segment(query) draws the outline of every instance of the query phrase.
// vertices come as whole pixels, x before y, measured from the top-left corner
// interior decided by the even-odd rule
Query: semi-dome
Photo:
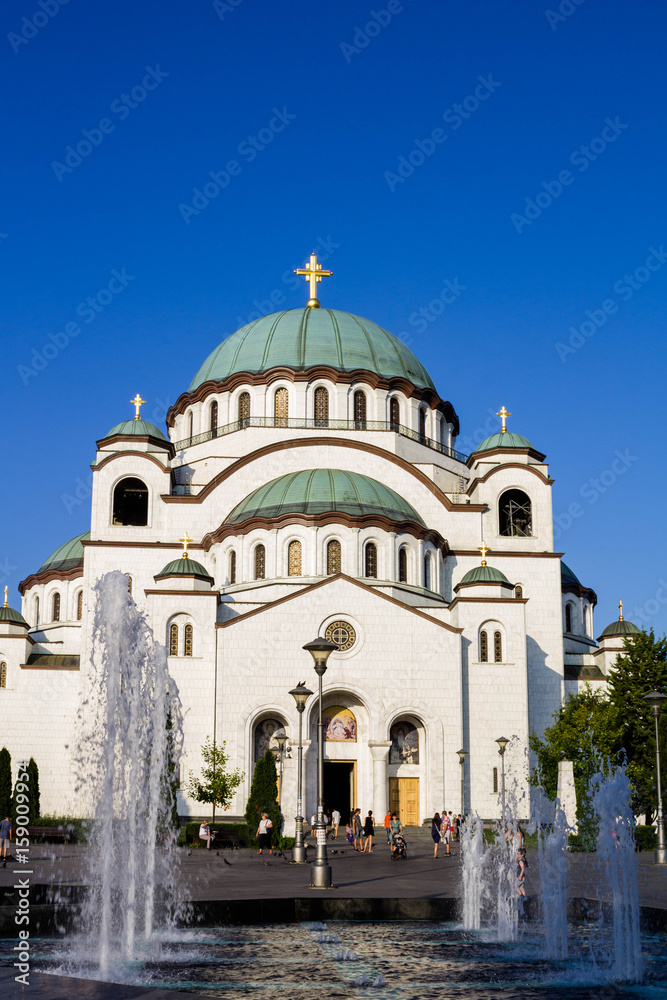
[[[580,581],[576,575],[567,564],[565,564],[561,559],[561,582],[563,585],[572,584],[578,586],[582,586]]]
[[[634,623],[622,619],[614,622],[607,626],[602,633],[598,641],[604,638],[613,637],[621,637],[640,633],[641,631]]]
[[[8,606],[0,606],[0,623],[21,625],[29,628],[28,624],[20,613],[16,610]]]
[[[486,565],[480,565],[468,571],[461,580],[458,586],[467,585],[477,583],[499,583],[511,586],[512,585],[505,575],[499,570],[493,567]]]
[[[205,580],[210,583],[214,582],[208,571],[203,565],[187,556],[176,559],[167,564],[154,578],[156,580],[171,576],[193,577]]]
[[[347,312],[329,309],[301,308],[274,313],[247,324],[225,339],[206,359],[191,382],[190,393],[206,381],[221,381],[238,372],[260,373],[276,367],[305,370],[315,366],[328,366],[340,372],[351,372],[358,369],[368,370],[384,378],[405,378],[418,388],[435,389],[433,382],[423,366],[401,340],[372,321]]]
[[[157,438],[169,443],[163,433],[157,426],[150,422],[141,419],[137,420],[132,419],[121,422],[112,428],[101,440],[117,436],[145,436]]]
[[[84,552],[83,541],[90,539],[90,532],[84,532],[65,543],[53,552],[37,571],[37,575],[52,571],[63,572],[83,566]]]
[[[423,519],[408,502],[384,484],[361,474],[335,469],[315,469],[291,473],[277,478],[255,490],[237,505],[225,520],[225,524],[239,524],[253,517],[277,518],[287,514],[303,514],[314,515],[335,511],[353,516],[382,516],[396,522],[410,521],[424,527]]]
[[[490,450],[501,447],[515,449],[527,449],[535,450],[531,442],[521,435],[508,431],[504,433],[498,432],[488,437],[476,447],[475,453]]]

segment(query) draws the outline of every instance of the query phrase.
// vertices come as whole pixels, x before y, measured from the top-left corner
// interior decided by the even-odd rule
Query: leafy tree
[[[197,801],[212,804],[213,821],[215,821],[215,810],[216,806],[224,807],[228,805],[236,789],[244,778],[244,774],[238,769],[227,772],[229,757],[225,749],[226,745],[224,741],[218,744],[207,737],[201,751],[205,766],[202,769],[202,781],[191,775],[189,780],[188,787],[189,794]]]
[[[634,795],[633,807],[636,813],[646,812],[648,823],[657,807],[657,794],[655,776],[655,722],[644,696],[655,689],[667,695],[667,638],[655,639],[653,629],[624,637],[624,654],[619,655],[609,674],[608,693],[610,707],[616,711],[620,724],[620,743],[628,761],[628,774],[632,783]],[[667,749],[667,710],[662,711],[659,721],[659,734],[661,750]],[[663,787],[667,778],[667,752],[661,754]]]
[[[0,752],[0,809],[1,819],[12,815],[12,786],[11,757],[9,752],[5,747]]]
[[[32,824],[36,823],[40,816],[40,803],[39,776],[38,767],[35,760],[31,757],[28,764],[27,773],[27,777],[29,804],[29,822]]]
[[[273,754],[267,749],[265,756],[256,762],[249,798],[246,809],[245,816],[250,835],[254,835],[261,817],[262,812],[266,812],[273,823],[273,834],[276,838],[282,830],[283,818],[278,801],[277,774]]]

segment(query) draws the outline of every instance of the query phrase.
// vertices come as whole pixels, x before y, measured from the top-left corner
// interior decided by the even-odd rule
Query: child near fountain
[[[526,856],[526,850],[524,847],[520,847],[517,853],[517,877],[518,881],[517,886],[517,894],[524,897],[526,896],[525,889],[525,880],[526,870],[528,866]]]

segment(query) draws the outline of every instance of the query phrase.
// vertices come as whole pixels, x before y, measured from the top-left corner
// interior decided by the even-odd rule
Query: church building
[[[0,608],[0,706],[2,738],[14,761],[33,756],[39,765],[43,812],[77,814],[74,786],[75,727],[92,651],[93,586],[104,573],[120,569],[160,643],[165,643],[183,706],[184,736],[179,813],[198,817],[208,810],[186,794],[187,777],[201,769],[201,747],[207,737],[226,742],[231,764],[246,773],[226,818],[243,815],[256,760],[284,734],[288,751],[280,767],[285,832],[292,833],[296,810],[298,715],[291,691],[301,680],[315,692],[318,684],[305,644],[320,635],[337,644],[324,677],[324,803],[346,815],[354,805],[381,818],[389,805],[408,824],[420,824],[438,810],[471,811],[490,819],[500,813],[498,737],[511,740],[504,761],[524,760],[530,731],[542,732],[566,693],[585,683],[601,684],[633,625],[620,619],[594,640],[595,594],[563,563],[553,544],[552,481],[544,453],[506,423],[511,414],[500,408],[500,428],[467,456],[455,448],[460,423],[452,403],[442,398],[424,366],[398,337],[359,315],[320,307],[317,284],[328,275],[313,254],[303,273],[311,284],[307,307],[274,313],[243,326],[214,349],[168,412],[165,431],[141,418],[139,393],[132,401],[136,416],[119,423],[96,441],[90,523],[19,584],[23,609]],[[311,696],[303,713],[305,816],[315,810],[317,699]]]

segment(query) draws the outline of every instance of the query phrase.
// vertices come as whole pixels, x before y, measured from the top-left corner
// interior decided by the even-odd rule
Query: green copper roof
[[[580,581],[571,569],[561,560],[561,580],[562,584],[574,584],[582,587]]]
[[[629,621],[623,620],[617,620],[606,627],[599,638],[601,639],[607,637],[622,636],[640,633],[640,629],[636,625]]]
[[[136,420],[132,419],[121,422],[111,429],[101,440],[117,435],[130,436],[148,436],[153,437],[167,441],[166,437],[160,429],[152,423],[142,420]]]
[[[493,567],[480,565],[467,572],[461,580],[459,585],[478,583],[502,583],[511,586],[510,582],[502,572]]]
[[[419,388],[436,388],[426,370],[402,341],[370,320],[339,310],[304,308],[270,314],[244,326],[223,341],[206,359],[192,381],[190,392],[208,380],[221,381],[236,372],[260,373],[279,366],[302,370],[319,365],[327,365],[343,373],[365,368],[385,378],[404,377]]]
[[[391,489],[377,481],[360,474],[334,469],[304,470],[282,476],[258,488],[237,505],[225,520],[226,524],[238,524],[252,517],[276,518],[288,513],[317,514],[332,511],[337,511],[355,516],[381,515],[398,522],[409,520],[424,526],[423,520],[410,504]]]
[[[0,622],[23,625],[24,626],[29,627],[29,625],[18,611],[9,607],[0,607]]]
[[[203,565],[193,559],[180,557],[167,564],[160,573],[155,576],[155,579],[173,575],[204,578],[212,583],[213,579]]]
[[[519,449],[529,448],[535,450],[531,442],[521,435],[507,431],[506,433],[499,432],[488,437],[474,450],[478,452],[490,450],[500,447]]]
[[[57,571],[64,572],[68,570],[83,566],[84,554],[84,550],[82,542],[90,539],[90,532],[85,532],[67,542],[54,551],[49,558],[45,561],[37,572],[37,575],[51,571]]]

